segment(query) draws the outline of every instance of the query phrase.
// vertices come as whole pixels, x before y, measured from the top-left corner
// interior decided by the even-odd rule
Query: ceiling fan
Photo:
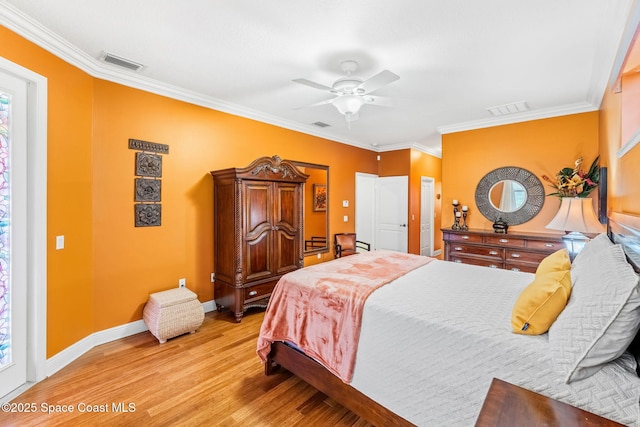
[[[339,79],[334,82],[331,87],[305,79],[295,79],[292,81],[298,83],[336,95],[334,98],[306,106],[307,107],[312,107],[329,104],[334,105],[340,113],[344,115],[348,124],[353,121],[358,119],[358,113],[362,105],[366,104],[390,107],[394,105],[390,98],[370,95],[370,93],[387,85],[399,79],[399,76],[388,70],[383,71],[366,80],[362,79],[352,74],[358,69],[358,63],[352,60],[348,60],[341,63],[340,69],[347,75]]]

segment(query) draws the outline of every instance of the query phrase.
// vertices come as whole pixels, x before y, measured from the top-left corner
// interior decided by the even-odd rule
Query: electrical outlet
[[[211,273],[211,280],[210,280],[212,283],[215,282],[215,273]]]
[[[182,288],[186,287],[186,280],[185,278],[181,278],[180,280],[179,278],[179,287]]]

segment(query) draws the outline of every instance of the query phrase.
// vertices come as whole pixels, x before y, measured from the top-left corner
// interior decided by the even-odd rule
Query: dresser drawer
[[[526,246],[530,249],[546,251],[549,253],[551,253],[561,249],[565,248],[564,242],[553,242],[547,241],[529,240]]]
[[[485,236],[485,243],[489,244],[502,246],[507,247],[525,247],[525,240],[518,238],[510,237],[507,235],[498,235],[494,236]]]
[[[244,288],[244,298],[245,302],[265,298],[271,294],[275,285],[275,281],[262,284],[256,285]]]
[[[490,247],[459,244],[454,242],[450,245],[451,256],[462,253],[463,254],[469,254],[495,258],[502,260],[504,257],[504,249]]]
[[[509,260],[507,260],[505,264],[505,269],[509,270],[522,272],[535,273],[537,269],[538,263],[526,263]]]
[[[474,234],[459,233],[461,234],[455,233],[448,233],[445,235],[445,239],[454,242],[463,242],[482,243],[484,238],[480,235]]]
[[[501,259],[489,259],[471,258],[455,256],[455,254],[452,254],[449,260],[456,263],[460,263],[481,266],[493,268],[503,268],[503,263]]]
[[[522,251],[517,249],[513,249],[509,248],[510,249],[506,249],[506,255],[505,260],[513,260],[525,262],[529,262],[538,263],[544,259],[547,255],[546,253],[530,252]]]

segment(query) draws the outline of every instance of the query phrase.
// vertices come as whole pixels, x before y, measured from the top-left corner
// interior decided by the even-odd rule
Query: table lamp
[[[562,230],[568,233],[562,238],[569,253],[570,258],[572,261],[590,239],[582,233],[599,233],[604,231],[604,227],[599,222],[593,208],[592,198],[565,197],[561,199],[561,204],[558,212],[546,227],[549,229]]]

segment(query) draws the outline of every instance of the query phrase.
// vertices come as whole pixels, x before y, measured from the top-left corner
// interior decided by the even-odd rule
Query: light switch
[[[344,215],[343,220],[344,222],[348,222],[348,216],[346,215]]]
[[[347,200],[343,200],[342,205],[342,206],[346,208],[347,207],[349,207],[349,201]]]
[[[64,235],[60,235],[62,236],[56,236],[56,250],[64,249]]]

